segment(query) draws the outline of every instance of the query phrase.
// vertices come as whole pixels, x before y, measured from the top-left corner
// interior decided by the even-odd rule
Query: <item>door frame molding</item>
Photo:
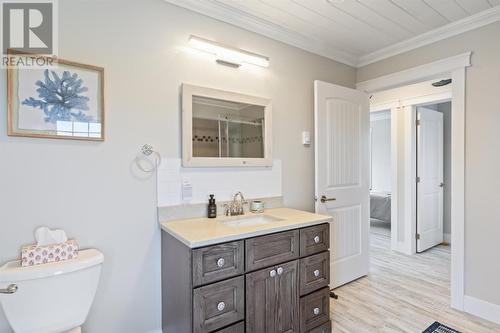
[[[447,74],[453,79],[452,94],[452,129],[451,148],[452,152],[451,181],[451,223],[452,233],[451,238],[452,242],[451,253],[451,307],[463,311],[464,307],[465,285],[465,167],[465,117],[466,107],[465,102],[466,68],[471,66],[471,59],[472,51],[436,61],[369,80],[357,83],[357,89],[371,93],[434,79]]]

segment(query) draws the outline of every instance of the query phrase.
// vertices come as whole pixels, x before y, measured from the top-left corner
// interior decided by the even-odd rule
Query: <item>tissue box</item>
[[[53,262],[57,262],[62,261],[73,259],[78,257],[78,243],[74,240],[69,240],[63,243],[40,246],[36,245],[23,246],[22,249],[21,260],[21,264],[23,267],[27,266],[31,266]]]

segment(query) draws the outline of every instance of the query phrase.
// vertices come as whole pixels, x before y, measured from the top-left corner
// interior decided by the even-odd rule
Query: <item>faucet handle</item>
[[[239,208],[239,212],[242,216],[244,213],[244,205],[246,205],[249,203],[246,201],[242,201],[240,206]]]

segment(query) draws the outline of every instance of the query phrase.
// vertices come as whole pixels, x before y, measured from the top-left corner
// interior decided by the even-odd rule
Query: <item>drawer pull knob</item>
[[[320,313],[320,309],[316,307],[316,308],[313,309],[313,314],[315,315],[319,315]]]
[[[271,270],[269,274],[270,274],[270,277],[275,277],[276,275],[276,270],[272,269],[274,270]]]
[[[277,274],[280,275],[283,273],[283,268],[281,267],[280,266],[277,270]]]
[[[320,271],[317,269],[313,271],[313,273],[315,277],[319,277],[320,275]]]
[[[217,266],[221,268],[225,265],[225,261],[224,258],[219,258],[217,261]]]
[[[316,236],[313,238],[314,242],[315,244],[316,242],[316,244],[320,242],[320,237],[318,236]]]
[[[217,305],[218,312],[219,311],[223,311],[225,308],[225,303],[223,302],[219,302]]]

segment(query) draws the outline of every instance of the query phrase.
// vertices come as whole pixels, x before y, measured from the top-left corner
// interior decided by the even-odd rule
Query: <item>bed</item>
[[[383,192],[370,192],[370,216],[371,220],[380,221],[388,223],[392,222],[391,221],[391,194]]]

